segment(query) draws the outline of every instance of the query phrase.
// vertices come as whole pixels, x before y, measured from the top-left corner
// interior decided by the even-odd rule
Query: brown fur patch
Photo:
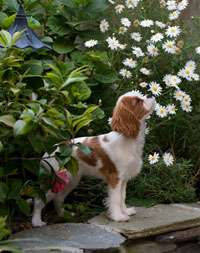
[[[121,100],[116,106],[114,109],[112,120],[111,122],[111,126],[113,130],[123,134],[127,137],[130,138],[135,138],[138,136],[140,128],[140,120],[149,112],[144,108],[143,104],[143,100],[140,99],[140,98],[136,97],[124,96]],[[140,103],[136,103],[137,98],[141,100]]]
[[[104,142],[109,142],[107,136],[104,136],[103,139]]]
[[[97,135],[96,137],[88,138],[81,144],[86,145],[87,145],[92,149],[91,156],[92,157],[89,157],[82,153],[80,149],[77,151],[79,158],[89,165],[94,166],[98,165],[97,164],[97,159],[100,159],[102,163],[102,167],[99,170],[100,173],[104,175],[108,183],[111,187],[111,188],[115,188],[119,181],[118,173],[116,168],[114,164],[101,146],[99,141],[99,137]]]

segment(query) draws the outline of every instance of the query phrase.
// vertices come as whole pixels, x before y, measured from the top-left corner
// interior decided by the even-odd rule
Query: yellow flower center
[[[161,114],[165,112],[164,111],[163,109],[160,109],[160,112]]]
[[[157,91],[157,87],[153,87],[153,91]]]
[[[118,10],[122,7],[119,5],[118,5],[114,8],[117,10]]]
[[[152,156],[151,160],[155,160],[155,156]]]
[[[172,44],[170,42],[167,46],[170,48],[172,48]]]
[[[190,74],[190,71],[188,70],[186,70],[186,74]]]
[[[102,28],[105,28],[107,26],[104,24],[102,24]]]
[[[154,48],[151,49],[153,50],[151,51],[156,52],[156,49]]]
[[[173,34],[175,31],[175,29],[173,28],[170,30]]]

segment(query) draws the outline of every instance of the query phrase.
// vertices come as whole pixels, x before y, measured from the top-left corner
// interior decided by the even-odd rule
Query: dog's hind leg
[[[64,201],[65,197],[77,186],[82,176],[81,175],[79,171],[78,174],[74,177],[70,174],[68,172],[68,177],[70,181],[69,185],[67,185],[67,187],[61,192],[54,197],[53,202],[54,200],[54,205],[57,212],[58,216],[63,216],[65,210],[61,206]]]
[[[122,183],[121,192],[121,209],[123,213],[130,216],[131,215],[137,214],[136,213],[136,211],[134,207],[127,208],[125,203],[126,195],[126,191],[127,181],[123,181]]]
[[[45,206],[45,203],[39,198],[35,198],[34,203],[33,215],[32,219],[31,223],[32,222],[33,227],[45,226],[46,224],[46,222],[43,222],[41,219],[41,214],[42,210]],[[55,196],[55,193],[51,192],[51,190],[49,190],[46,194],[46,204],[52,200]]]

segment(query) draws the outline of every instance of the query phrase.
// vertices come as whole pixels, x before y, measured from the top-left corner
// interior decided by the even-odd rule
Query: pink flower
[[[67,178],[67,173],[66,171],[62,171],[60,172],[56,172],[57,177],[53,183],[52,190],[53,192],[57,194],[62,191],[68,186],[69,182],[70,182],[68,176]],[[62,180],[64,181],[59,180],[58,178],[63,179]]]

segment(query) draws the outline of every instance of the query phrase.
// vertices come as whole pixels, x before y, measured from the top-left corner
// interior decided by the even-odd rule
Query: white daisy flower
[[[177,9],[177,5],[175,0],[171,0],[166,2],[167,8],[169,10],[173,10]]]
[[[153,155],[149,155],[148,158],[148,160],[150,164],[154,164],[157,163],[160,157],[158,153],[154,152],[154,154]]]
[[[175,45],[175,41],[171,41],[167,40],[167,41],[163,43],[162,48],[168,53],[175,54],[175,47],[176,49]]]
[[[84,43],[85,46],[89,48],[94,46],[98,44],[98,41],[96,40],[92,40],[94,39],[87,41]]]
[[[122,5],[118,4],[120,5],[115,6],[115,10],[117,14],[118,12],[120,14],[123,10],[125,7],[126,6]]]
[[[108,120],[107,120],[109,125],[111,125],[112,117],[109,117]]]
[[[164,76],[163,81],[166,85],[167,86],[169,87],[171,84],[171,79],[172,75],[168,74]]]
[[[156,21],[155,24],[162,29],[166,27],[166,24],[163,23],[159,21]]]
[[[190,60],[191,61],[186,62],[186,66],[185,64],[186,68],[189,68],[194,71],[196,68],[196,63],[194,61]]]
[[[131,78],[132,77],[132,73],[128,70],[124,68],[122,69],[121,69],[119,73],[120,73],[120,75],[124,76],[122,77]]]
[[[157,42],[162,40],[164,37],[162,33],[156,33],[156,34],[152,36],[150,40],[153,42]]]
[[[177,110],[174,104],[168,104],[167,107],[167,111],[168,113],[174,115],[172,114],[176,114],[176,110]]]
[[[127,44],[118,44],[118,47],[122,50],[124,50],[126,48]]]
[[[149,27],[153,25],[154,24],[153,20],[152,20],[146,19],[148,20],[144,20],[140,22],[140,25],[143,27]]]
[[[114,37],[110,38],[112,37],[108,37],[106,40],[108,44],[108,47],[112,50],[117,50],[118,49],[119,41]]]
[[[133,8],[137,7],[139,0],[131,0],[133,1],[129,0],[126,0],[126,4],[127,8],[131,9],[135,9]]]
[[[126,27],[130,27],[131,25],[131,23],[129,19],[127,18],[122,18],[121,21],[122,25]]]
[[[195,81],[199,81],[200,80],[200,76],[197,74],[195,73],[192,75],[191,76]]]
[[[123,62],[124,65],[130,67],[131,68],[135,68],[137,66],[137,62],[135,61],[131,58],[126,58]]]
[[[165,34],[170,37],[176,37],[180,34],[181,30],[179,26],[169,26],[166,30]]]
[[[145,75],[150,75],[151,73],[151,71],[146,68],[141,68],[140,71],[142,73]]]
[[[189,3],[188,4],[188,0],[182,0],[182,1],[178,3],[178,10],[182,11],[183,10],[187,7]]]
[[[171,86],[176,87],[174,88],[179,88],[179,86],[178,86],[181,82],[181,80],[178,76],[174,75],[172,75],[171,78]]]
[[[139,47],[132,47],[133,51],[131,52],[135,55],[137,56],[135,57],[139,57],[137,58],[144,56],[144,53],[143,53],[141,48]]]
[[[148,86],[148,83],[144,82],[140,82],[142,83],[139,83],[140,87],[144,88]]]
[[[192,111],[192,106],[183,102],[181,102],[181,107],[183,111],[190,112]]]
[[[158,50],[155,46],[150,44],[150,45],[147,46],[147,50],[150,56],[157,56],[158,54]]]
[[[147,135],[150,131],[149,127],[146,127],[145,130],[145,134]]]
[[[125,35],[123,34],[126,33],[128,29],[125,27],[123,26],[119,28],[119,34]]]
[[[179,101],[182,101],[184,96],[185,96],[185,93],[182,91],[180,90],[178,90],[174,92],[174,98]]]
[[[169,166],[173,164],[174,160],[173,156],[169,153],[164,153],[163,158],[163,160],[167,167],[168,166]]]
[[[156,108],[156,115],[160,117],[161,118],[163,118],[167,116],[168,111],[166,107],[161,105],[158,105]]]
[[[162,88],[159,83],[154,82],[150,82],[149,85],[150,89],[149,90],[156,96],[160,95],[162,91]]]
[[[191,101],[191,97],[189,95],[185,94],[182,101],[183,102],[186,104],[190,105]]]
[[[114,89],[115,90],[119,88],[119,84],[115,83],[112,85],[113,90]]]
[[[183,68],[183,74],[182,72],[184,79],[185,77],[188,81],[192,81],[192,76],[194,73],[194,71],[189,67],[185,66],[184,70]]]
[[[200,46],[195,49],[195,50],[197,54],[200,54]]]
[[[132,34],[131,32],[131,38],[138,42],[140,42],[142,39],[141,34],[137,32],[133,32]]]
[[[103,20],[102,20],[100,24],[100,28],[101,32],[105,33],[108,29],[109,28],[109,24],[105,19]]]
[[[115,4],[115,1],[111,0],[108,0],[108,2],[112,3],[110,4]]]
[[[176,11],[178,10],[175,11],[171,13],[170,12],[169,19],[170,20],[175,20],[179,17],[180,13],[180,11]]]

